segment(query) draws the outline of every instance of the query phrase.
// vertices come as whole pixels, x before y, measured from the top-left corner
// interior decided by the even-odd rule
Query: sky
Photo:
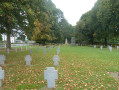
[[[82,15],[83,14],[92,9],[92,8],[97,0],[52,0],[52,1],[56,6],[58,8],[63,12],[65,17],[68,22],[74,26],[75,24],[76,26],[76,24],[80,19],[80,18]]]

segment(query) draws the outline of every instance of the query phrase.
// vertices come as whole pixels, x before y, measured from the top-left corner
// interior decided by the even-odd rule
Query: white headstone
[[[110,46],[109,45],[109,50],[112,51],[112,47]]]
[[[44,54],[46,54],[46,48],[44,48],[43,51]]]
[[[8,47],[7,49],[7,54],[9,54],[9,50],[10,51]]]
[[[60,48],[58,46],[57,53],[58,55],[60,52]]]
[[[101,51],[103,48],[102,44],[100,47]]]
[[[96,48],[96,45],[94,45],[94,48]]]
[[[4,60],[5,62],[6,58],[4,55],[0,55],[0,65],[4,65]]]
[[[17,48],[15,48],[15,52],[17,52]]]
[[[56,66],[59,64],[60,59],[58,55],[54,55],[53,59],[55,67]]]
[[[117,46],[117,50],[119,50],[119,46]]]
[[[30,55],[26,55],[25,59],[26,63],[27,66],[32,65],[30,63],[32,59]]]
[[[37,49],[38,53],[39,51],[39,46]]]
[[[4,69],[3,71],[1,66],[0,68],[0,88],[2,85],[2,79],[4,79]]]
[[[32,53],[32,49],[29,49],[30,53],[31,55]]]
[[[58,79],[58,74],[57,69],[56,71],[54,67],[47,67],[47,70],[44,71],[44,79],[47,80],[47,88],[55,88],[55,80]]]
[[[21,46],[21,50],[22,52],[22,48]]]

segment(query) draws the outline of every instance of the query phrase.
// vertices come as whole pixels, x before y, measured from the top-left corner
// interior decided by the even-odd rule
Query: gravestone
[[[38,53],[39,51],[39,46],[37,49]]]
[[[47,67],[47,70],[44,71],[44,79],[47,80],[47,88],[55,88],[55,80],[58,79],[58,74],[57,69],[56,71],[54,67]]]
[[[54,62],[54,66],[57,66],[59,63],[60,59],[58,55],[54,55],[53,60]]]
[[[94,45],[94,48],[96,48],[96,45]]]
[[[75,46],[75,37],[72,37],[71,40],[71,46]]]
[[[29,49],[30,53],[31,55],[32,53],[32,49]]]
[[[32,59],[30,55],[26,55],[25,59],[27,67],[28,66],[32,65],[30,64],[32,63],[30,63]]]
[[[5,62],[6,58],[4,55],[0,55],[0,65],[4,65],[4,60]]]
[[[21,46],[21,50],[22,52],[22,48]]]
[[[100,47],[101,51],[103,48],[102,44]]]
[[[27,50],[27,45],[26,47],[26,52]]]
[[[3,71],[1,66],[0,68],[0,89],[2,86],[2,79],[4,79],[4,69]]]
[[[9,54],[9,50],[10,51],[8,47],[7,49],[7,54]]]
[[[119,46],[117,46],[117,50],[119,50]]]
[[[67,37],[65,40],[65,45],[69,44],[68,43]]]
[[[60,48],[57,49],[57,54],[61,53],[60,52]]]
[[[112,51],[112,47],[110,46],[109,45],[109,50]]]
[[[48,47],[47,49],[48,53],[50,51],[50,47]]]
[[[46,54],[46,48],[43,49],[43,54]]]
[[[17,48],[15,48],[15,52],[17,52]]]

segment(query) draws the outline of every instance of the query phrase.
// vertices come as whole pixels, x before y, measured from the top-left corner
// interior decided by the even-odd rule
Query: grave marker
[[[25,59],[27,67],[28,66],[32,65],[30,64],[32,63],[30,63],[32,59],[30,55],[26,55]]]
[[[55,67],[56,66],[59,64],[60,59],[58,55],[54,55],[53,59]]]
[[[5,62],[6,58],[4,55],[0,55],[0,65],[4,65],[4,60]]]
[[[9,50],[10,51],[8,47],[7,49],[7,54],[9,54]]]
[[[44,79],[47,80],[47,88],[55,88],[55,79],[58,79],[58,74],[57,69],[56,71],[54,67],[47,67],[47,70],[44,71]]]
[[[2,85],[2,79],[4,79],[4,69],[3,71],[1,66],[0,69],[0,89]]]

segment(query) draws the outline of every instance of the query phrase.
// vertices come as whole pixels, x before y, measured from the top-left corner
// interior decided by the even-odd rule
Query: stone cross
[[[0,69],[0,89],[2,85],[2,79],[4,79],[4,69],[3,71],[1,66]]]
[[[27,45],[26,47],[26,52],[27,50]]]
[[[47,80],[47,88],[55,88],[55,79],[58,79],[58,74],[57,69],[56,71],[54,67],[47,67],[47,70],[44,71],[44,79]]]
[[[9,54],[9,50],[10,51],[8,47],[7,49],[7,54]]]
[[[0,65],[4,65],[4,60],[5,62],[6,58],[4,55],[0,55]]]
[[[27,67],[28,66],[32,65],[30,63],[32,59],[30,55],[26,55],[25,59]]]
[[[43,51],[44,54],[46,54],[46,48],[44,48]]]
[[[57,66],[59,63],[60,59],[58,55],[54,55],[53,60],[54,62],[54,66]]]
[[[109,50],[112,51],[112,47],[110,46],[109,45]]]
[[[96,45],[94,45],[94,48],[96,48]]]
[[[38,53],[39,51],[39,46],[37,49]]]
[[[101,51],[103,48],[102,44],[100,47]]]
[[[17,48],[15,48],[15,52],[17,52]]]
[[[32,49],[29,49],[30,53],[31,55],[32,53]]]
[[[22,52],[22,48],[21,46],[21,50]]]

